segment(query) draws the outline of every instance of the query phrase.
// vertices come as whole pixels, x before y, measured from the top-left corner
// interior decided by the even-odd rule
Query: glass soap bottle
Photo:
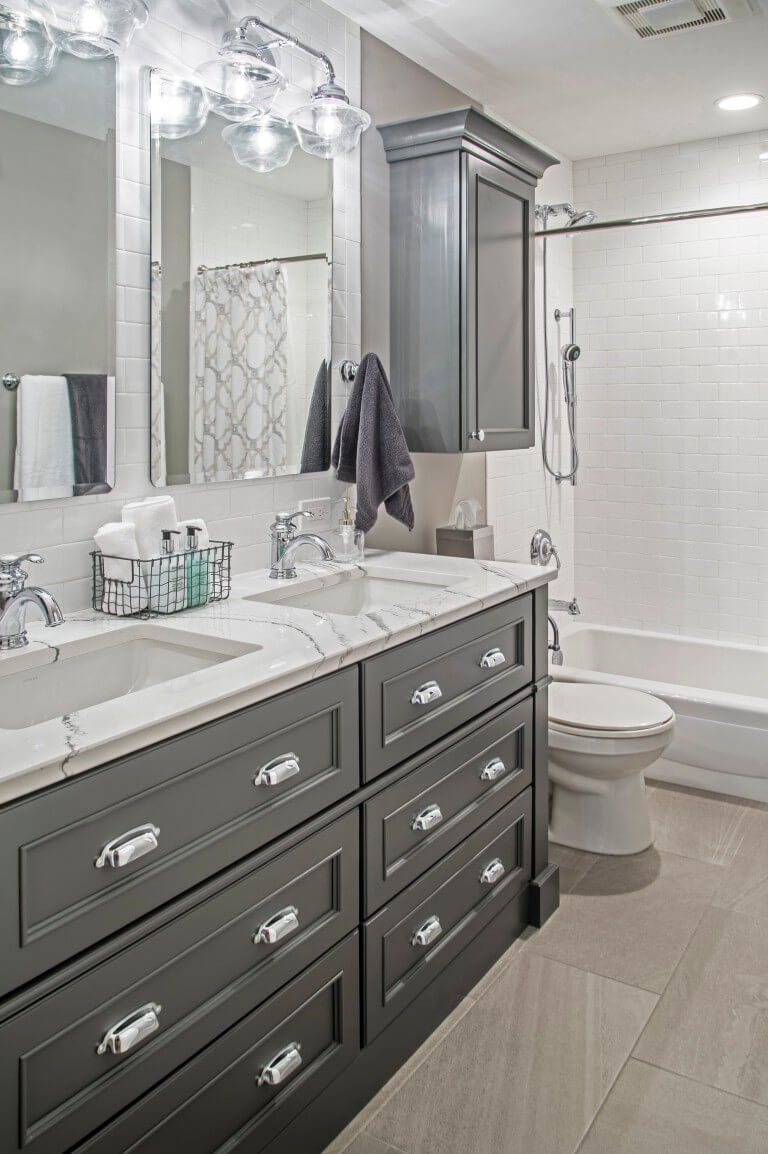
[[[343,507],[338,529],[338,535],[340,543],[337,553],[337,559],[341,561],[358,562],[363,560],[364,554],[364,532],[355,528],[353,518],[350,511],[348,499],[345,495],[343,499]]]
[[[173,613],[186,608],[186,586],[184,561],[175,551],[175,543],[173,538],[180,535],[178,530],[161,530],[161,557],[150,562],[149,593],[149,602],[150,610],[162,614]]]
[[[208,571],[209,565],[207,553],[203,555],[198,546],[197,535],[201,530],[197,527],[189,524],[186,528],[186,542],[185,563],[187,606],[191,608],[206,604],[208,599]]]

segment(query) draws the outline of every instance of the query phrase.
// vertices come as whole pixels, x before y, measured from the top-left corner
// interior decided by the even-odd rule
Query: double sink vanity
[[[30,624],[30,647],[0,656],[0,842],[4,936],[0,954],[0,1060],[6,1108],[0,1116],[0,1149],[38,1154],[238,1150],[317,1154],[450,1011],[528,923],[541,924],[558,903],[557,870],[547,862],[547,572],[530,566],[374,552],[361,565],[302,565],[296,581],[271,582],[265,573],[236,578],[231,599],[158,622],[79,613],[54,631]]]

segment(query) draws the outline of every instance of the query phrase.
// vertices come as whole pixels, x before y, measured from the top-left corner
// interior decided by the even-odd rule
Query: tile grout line
[[[736,1100],[754,1105],[765,1111],[768,1118],[768,1103],[738,1093],[709,1083],[677,1070],[673,1070],[660,1064],[638,1056],[630,1055],[633,1060],[651,1068],[683,1079],[693,1084],[725,1095]]]

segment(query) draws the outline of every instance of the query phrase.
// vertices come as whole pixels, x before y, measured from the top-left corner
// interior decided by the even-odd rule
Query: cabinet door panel
[[[533,298],[532,251],[533,187],[476,158],[467,157],[468,208],[468,253],[467,280],[469,315],[468,448],[482,450],[521,448],[534,444],[533,406]],[[471,437],[473,431],[483,430],[484,440]]]

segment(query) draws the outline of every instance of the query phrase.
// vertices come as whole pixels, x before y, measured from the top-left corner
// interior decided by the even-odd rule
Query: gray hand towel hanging
[[[368,532],[377,520],[379,506],[384,503],[387,513],[411,530],[414,524],[414,516],[409,487],[415,473],[402,428],[396,412],[389,381],[378,357],[373,353],[364,355],[360,363],[337,434],[332,455],[332,464],[340,481],[357,484],[357,510],[355,528]]]
[[[301,459],[300,473],[323,472],[329,469],[330,429],[330,406],[328,365],[324,358],[317,373],[310,403]]]

